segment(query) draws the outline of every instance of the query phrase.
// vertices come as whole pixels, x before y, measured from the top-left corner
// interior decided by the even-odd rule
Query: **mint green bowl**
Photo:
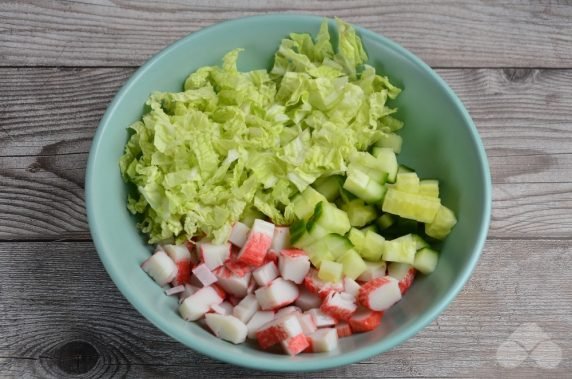
[[[294,357],[263,352],[250,345],[234,345],[215,338],[197,325],[182,320],[177,313],[177,299],[168,296],[138,267],[149,254],[149,248],[135,228],[135,221],[126,208],[126,188],[119,174],[118,161],[127,138],[126,127],[141,117],[144,103],[152,90],[180,91],[187,75],[201,66],[218,64],[226,52],[239,46],[245,49],[238,66],[244,70],[269,67],[280,40],[292,32],[317,33],[322,17],[282,14],[250,17],[221,23],[192,34],[166,48],[143,65],[122,88],[111,103],[97,130],[90,153],[86,177],[86,201],[90,228],[96,248],[105,267],[118,288],[137,310],[164,332],[192,349],[215,359],[246,367],[276,371],[299,371],[322,370],[363,360],[393,348],[414,335],[438,316],[456,296],[468,279],[478,260],[488,229],[491,205],[491,182],[486,156],[475,126],[460,100],[440,77],[418,58],[392,41],[370,31],[357,27],[369,56],[369,62],[404,90],[395,105],[399,106],[399,116],[407,124],[402,133],[405,142],[400,157],[401,162],[416,169],[422,177],[437,178],[441,181],[444,203],[456,212],[459,222],[443,245],[441,257],[436,271],[427,277],[420,277],[401,301],[384,315],[381,328],[340,340],[340,350],[331,353],[304,354]]]

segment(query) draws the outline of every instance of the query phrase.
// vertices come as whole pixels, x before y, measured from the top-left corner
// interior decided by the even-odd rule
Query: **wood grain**
[[[372,0],[349,1],[295,0],[290,1],[274,0],[262,2],[224,0],[220,1],[202,0],[189,3],[177,0],[160,1],[106,0],[90,1],[70,1],[13,0],[0,2],[0,65],[7,66],[37,65],[60,66],[128,66],[139,65],[149,57],[172,42],[204,27],[228,19],[263,13],[289,12],[341,17],[347,20],[388,36],[420,56],[432,66],[447,67],[569,67],[572,56],[572,6],[566,1],[495,2],[485,1],[434,1],[430,3],[398,0],[379,2]]]
[[[123,376],[134,377],[227,377],[262,377],[266,373],[234,368],[199,355],[164,335],[134,310],[121,295],[107,276],[90,242],[13,243],[0,243],[0,276],[10,276],[9,287],[4,280],[0,293],[0,335],[0,372],[10,377],[67,377],[66,372],[62,371],[62,350],[72,341],[76,341],[76,347],[88,344],[97,352],[91,356],[75,357],[78,370],[91,366],[85,377]],[[317,378],[345,376],[356,377],[394,377],[398,376],[449,377],[534,377],[542,373],[529,358],[517,369],[505,369],[496,362],[496,349],[522,323],[536,322],[562,349],[564,359],[557,368],[549,371],[551,377],[558,377],[572,370],[572,340],[569,336],[572,325],[572,271],[564,268],[572,265],[568,243],[556,241],[510,241],[488,241],[475,274],[456,300],[438,319],[418,335],[392,351],[361,363],[312,375]],[[64,357],[73,358],[68,346]]]

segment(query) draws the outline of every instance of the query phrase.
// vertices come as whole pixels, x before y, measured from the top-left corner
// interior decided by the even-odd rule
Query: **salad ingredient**
[[[141,265],[142,269],[150,276],[161,286],[163,286],[175,279],[177,274],[177,267],[175,263],[162,249],[156,252]]]
[[[239,344],[244,342],[248,333],[248,330],[245,324],[235,317],[231,315],[222,315],[214,313],[207,313],[205,317],[207,325],[217,337],[235,344]]]
[[[375,311],[384,311],[390,308],[394,304],[401,299],[401,292],[397,280],[389,276],[385,276],[385,277],[374,279],[364,284],[360,289],[358,296],[358,302],[369,309]]]
[[[203,234],[216,245],[226,241],[235,223],[240,220],[250,227],[250,220],[264,216],[281,225],[291,224],[295,217],[303,219],[304,205],[311,214],[316,203],[293,206],[295,196],[309,188],[318,178],[344,174],[353,154],[365,151],[387,134],[401,128],[402,124],[391,116],[396,110],[388,106],[387,101],[396,98],[400,90],[364,62],[367,58],[361,40],[353,28],[342,20],[337,20],[337,52],[331,44],[328,24],[325,20],[315,40],[306,34],[292,34],[283,40],[277,50],[272,70],[239,71],[237,64],[241,48],[226,53],[220,66],[201,67],[186,79],[182,92],[153,92],[145,104],[145,114],[129,128],[130,136],[119,163],[122,177],[131,187],[128,198],[128,208],[132,213],[140,215],[139,229],[148,236],[150,243],[166,241],[185,241],[198,234]]]

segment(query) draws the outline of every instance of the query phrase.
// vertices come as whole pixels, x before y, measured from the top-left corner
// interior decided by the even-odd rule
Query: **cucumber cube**
[[[386,182],[388,174],[385,170],[383,164],[377,159],[372,155],[366,152],[357,152],[352,156],[348,170],[350,172],[355,170],[359,170],[365,173],[373,180],[379,183],[383,184]]]
[[[375,145],[375,146],[379,148],[380,147],[390,148],[397,154],[401,153],[402,141],[402,137],[396,134],[391,133],[382,137]],[[377,148],[374,148],[374,152],[375,150]]]
[[[406,235],[390,241],[386,241],[385,248],[383,255],[383,260],[393,262],[397,262],[406,263],[412,265],[414,264],[416,252],[416,243],[411,234]]]
[[[344,189],[350,192],[368,203],[374,203],[382,201],[387,190],[385,186],[369,178],[366,174],[359,170],[352,170],[348,175],[343,185]]]
[[[421,180],[419,183],[419,194],[425,196],[438,198],[439,196],[439,188],[438,181],[436,180]]]
[[[437,213],[441,206],[439,198],[431,198],[401,191],[394,188],[389,188],[383,202],[382,210],[385,212],[393,214],[406,218],[426,223],[432,223]]]
[[[416,234],[412,234],[412,237],[415,242],[417,251],[421,250],[423,248],[428,247],[430,246],[428,242],[427,242],[420,236]]]
[[[293,212],[297,219],[304,219],[306,220],[310,218],[314,212],[316,205],[322,201],[327,201],[325,197],[321,194],[311,187],[307,187],[303,192],[295,197],[292,201],[287,212]]]
[[[387,180],[390,184],[395,182],[398,169],[398,165],[396,156],[394,152],[391,148],[387,148],[383,148],[375,149],[375,156],[380,163],[380,168],[388,174]]]
[[[428,236],[438,239],[443,239],[449,234],[451,230],[457,222],[456,218],[453,212],[448,208],[442,205],[441,205],[433,221],[425,225],[425,231]]]
[[[351,226],[356,227],[362,227],[368,224],[373,221],[377,217],[377,213],[376,209],[372,206],[365,204],[363,200],[359,199],[355,199],[343,205],[341,209],[346,212],[350,222]]]
[[[422,248],[415,256],[414,265],[413,263],[414,268],[424,274],[428,274],[434,271],[437,265],[439,257],[437,252],[429,248]]]
[[[317,204],[315,211],[308,223],[311,224],[318,224],[323,228],[333,233],[344,234],[351,228],[351,225],[347,214],[343,211],[339,209],[334,205],[326,201],[322,201]]]
[[[343,265],[343,273],[345,276],[355,280],[358,277],[365,271],[367,267],[365,262],[356,250],[350,249],[337,261]]]
[[[336,234],[329,234],[304,247],[306,252],[310,255],[328,253],[335,259],[340,257],[349,250],[353,248],[353,246],[349,239],[343,236]]]
[[[321,263],[318,274],[318,278],[324,281],[329,282],[337,282],[341,280],[343,271],[343,264],[328,260],[322,260]]]
[[[378,218],[376,222],[380,230],[384,230],[390,227],[394,224],[395,220],[395,218],[391,215],[387,213],[384,214]]]
[[[417,194],[419,191],[419,185],[420,181],[419,178],[415,172],[411,172],[409,173],[401,173],[397,174],[396,181],[395,189],[406,192],[411,193]]]
[[[359,252],[362,249],[365,242],[365,233],[359,230],[360,229],[352,228],[348,234],[348,237],[350,241]]]
[[[370,230],[368,230],[365,234],[364,244],[360,252],[361,256],[365,259],[372,261],[379,261],[383,255],[386,241],[382,236]]]
[[[334,175],[317,179],[312,186],[330,202],[332,202],[339,196],[340,192],[343,182],[343,178],[338,175]]]

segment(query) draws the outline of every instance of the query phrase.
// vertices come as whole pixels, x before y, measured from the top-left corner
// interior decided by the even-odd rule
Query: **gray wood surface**
[[[265,377],[268,373],[248,371],[208,359],[169,339],[143,318],[123,298],[105,272],[90,241],[85,214],[83,188],[87,153],[96,127],[112,96],[138,65],[167,44],[191,32],[220,21],[251,14],[283,11],[342,17],[390,37],[416,53],[437,70],[462,99],[476,123],[488,153],[494,183],[492,224],[486,248],[477,270],[461,294],[434,323],[398,348],[358,364],[310,375],[314,377],[569,377],[572,370],[572,49],[572,3],[568,1],[331,1],[141,1],[116,0],[65,1],[0,1],[0,315],[0,377],[233,377]],[[560,349],[563,355],[556,368],[542,368],[530,357],[517,368],[506,369],[497,358],[497,350],[516,328],[535,322]]]

